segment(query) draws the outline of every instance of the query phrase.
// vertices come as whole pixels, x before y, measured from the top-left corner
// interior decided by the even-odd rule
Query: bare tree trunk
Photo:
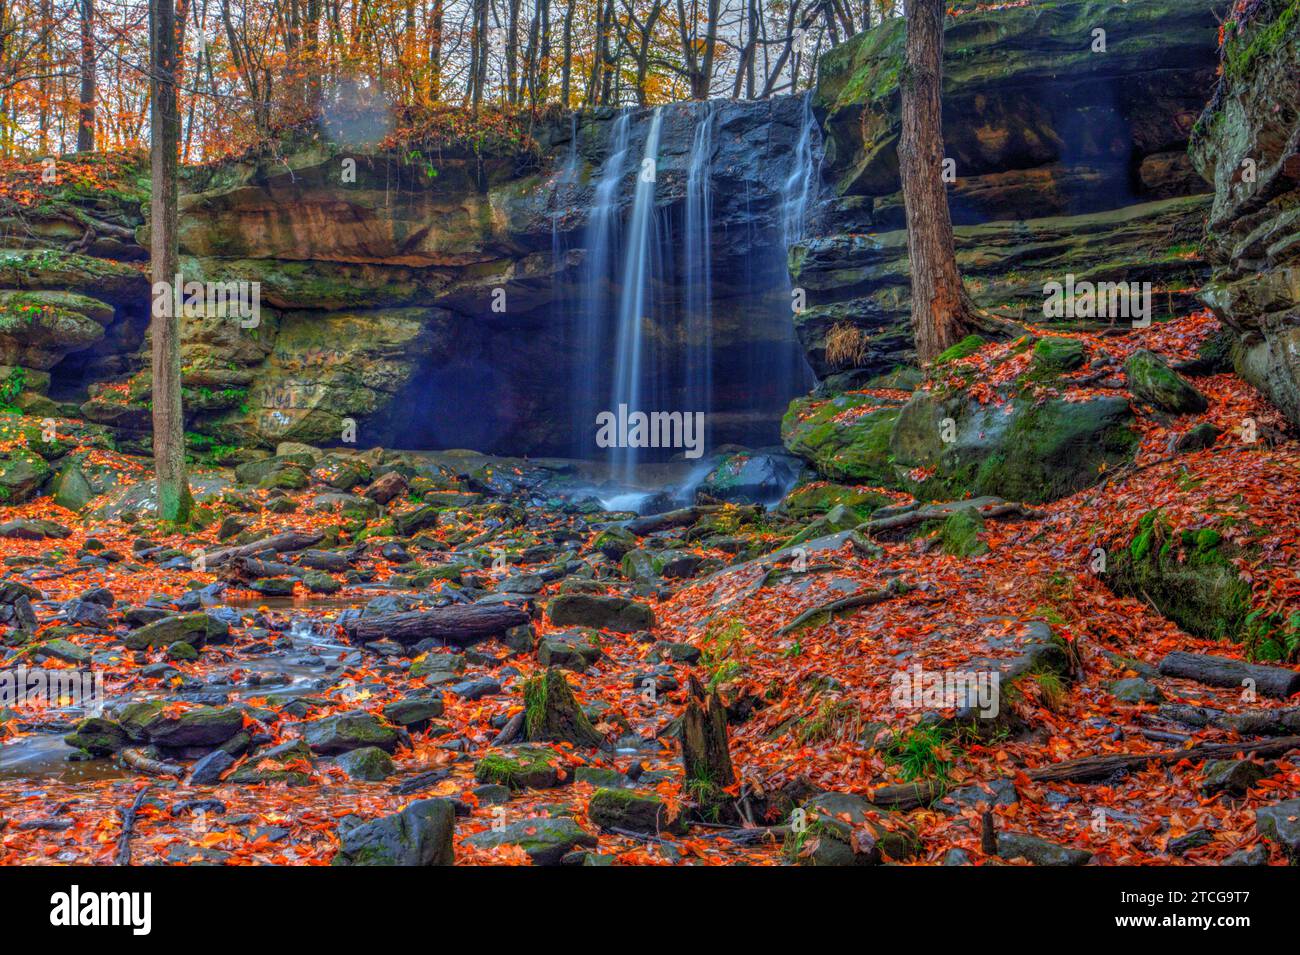
[[[91,152],[95,147],[96,60],[94,42],[94,0],[79,0],[80,22],[80,87],[78,119],[77,152]]]
[[[576,6],[576,0],[569,0],[566,10],[562,34],[562,49],[561,100],[564,109],[570,109],[570,99],[572,72],[572,41],[573,23]]]
[[[906,29],[905,65],[902,77],[902,128],[898,151],[908,232],[909,259],[912,278],[912,326],[918,357],[928,362],[969,333],[975,323],[975,309],[964,289],[955,259],[953,233],[945,185],[942,176],[943,153],[941,101],[944,0],[905,0]]]
[[[431,34],[429,50],[429,103],[435,103],[441,98],[442,88],[442,69],[441,65],[442,53],[443,10],[443,0],[434,0],[430,24]]]
[[[185,474],[181,398],[178,297],[174,285],[178,268],[177,228],[179,119],[176,81],[179,62],[175,0],[150,0],[151,188],[151,261],[155,300],[151,325],[152,345],[152,385],[153,449],[158,490],[158,513],[161,520],[187,522],[192,501]],[[168,307],[158,308],[159,283],[173,292]]]
[[[692,91],[693,98],[703,100],[710,97],[721,8],[721,0],[708,0],[708,17],[703,59],[695,87]]]

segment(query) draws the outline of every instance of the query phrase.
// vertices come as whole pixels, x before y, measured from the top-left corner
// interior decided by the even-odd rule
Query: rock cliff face
[[[1215,272],[1204,299],[1239,336],[1233,359],[1238,373],[1261,389],[1292,423],[1300,425],[1300,4],[1294,0],[1270,0],[1254,5],[1246,19],[1233,21],[1225,37],[1222,78],[1213,99],[1197,124],[1192,147],[1194,162],[1216,190],[1206,235]]]
[[[203,308],[183,323],[187,424],[197,449],[292,440],[331,444],[355,421],[360,443],[537,454],[587,451],[575,437],[595,410],[613,405],[617,329],[633,306],[648,401],[658,408],[709,411],[710,444],[771,442],[788,401],[811,385],[804,358],[832,393],[910,365],[909,278],[895,158],[903,23],[895,21],[844,42],[827,56],[814,98],[694,104],[559,119],[508,145],[393,151],[299,135],[262,154],[191,171],[182,201],[182,268],[185,279],[260,282],[261,311],[253,327]],[[1079,1],[965,14],[948,27],[945,103],[959,261],[977,302],[1033,319],[1050,279],[1152,281],[1156,313],[1187,309],[1205,271],[1197,249],[1211,199],[1184,156],[1188,134],[1214,83],[1217,29],[1210,0]],[[87,419],[110,426],[127,446],[147,448],[148,404],[144,190],[112,195],[69,189],[65,202],[0,222],[6,237],[0,250],[0,380],[23,368],[23,407],[48,414],[74,397]],[[628,228],[651,126],[658,127],[644,294],[628,306]],[[836,327],[859,332],[858,346],[828,357],[826,341]],[[1275,380],[1270,346],[1242,358]],[[1094,29],[1106,30],[1106,52],[1093,52]],[[810,307],[792,310],[792,281]],[[1253,263],[1260,250],[1243,247],[1236,259]],[[1234,212],[1219,199],[1215,221]]]
[[[183,249],[207,278],[259,279],[272,312],[259,349],[232,351],[227,342],[194,342],[189,355],[197,362],[217,364],[235,359],[254,373],[246,408],[229,411],[209,425],[243,441],[336,441],[344,418],[357,418],[368,440],[430,447],[467,446],[498,452],[559,453],[571,451],[575,393],[588,393],[595,408],[608,407],[614,368],[574,362],[577,328],[594,302],[608,336],[623,268],[618,249],[602,250],[609,273],[592,277],[589,220],[599,204],[596,189],[614,151],[609,140],[619,116],[611,111],[537,130],[538,149],[492,158],[452,153],[415,159],[329,146],[299,149],[283,163],[270,158],[222,167],[195,181],[183,204]],[[691,283],[679,261],[691,162],[701,162],[712,184],[710,251],[715,441],[770,439],[794,384],[754,395],[752,362],[794,364],[799,355],[790,328],[782,226],[783,194],[800,128],[801,102],[777,99],[768,103],[664,106],[653,201],[659,241],[653,247],[645,335],[661,370],[684,365],[684,323]],[[643,110],[627,117],[628,138],[608,210],[615,239],[630,210],[652,114]],[[711,124],[711,147],[699,158],[696,132],[706,118]],[[667,393],[662,408],[685,408],[681,394]],[[355,163],[355,182],[342,181],[347,161]]]
[[[608,360],[574,360],[578,325],[595,317],[601,335],[612,340],[625,269],[620,240],[630,213],[653,112],[605,112],[539,127],[524,146],[395,152],[298,136],[263,154],[190,171],[181,203],[182,272],[186,280],[260,282],[261,308],[255,326],[203,310],[184,321],[183,362],[190,430],[218,444],[274,445],[280,440],[336,443],[350,418],[364,443],[560,454],[573,450],[575,394],[586,394],[595,408],[609,407],[614,369]],[[687,409],[684,381],[672,371],[687,365],[687,312],[709,307],[708,408],[715,443],[773,441],[786,403],[807,384],[792,328],[786,257],[788,207],[797,142],[806,129],[804,101],[777,98],[771,102],[683,104],[661,108],[643,335],[649,370],[670,385],[654,395],[664,409]],[[109,259],[141,259],[147,239],[138,201],[101,211],[121,234],[113,248],[67,252],[81,228],[29,213],[12,234],[32,235],[35,248],[7,251],[0,282],[11,305],[37,305],[36,320],[0,327],[0,365],[27,368],[29,384],[67,398],[86,385],[124,377],[144,367],[149,285],[138,269]],[[85,414],[125,432],[147,421],[148,377],[136,376],[128,392],[94,395]],[[706,275],[685,260],[684,232],[692,228],[710,264]],[[688,213],[688,192],[707,182],[707,206]],[[627,148],[612,159],[611,135],[622,121]],[[594,209],[611,223],[603,232],[589,228]],[[592,274],[593,243],[606,268]]]
[[[1194,254],[1209,199],[1185,152],[1190,131],[1213,86],[1217,59],[1215,5],[1211,0],[1118,2],[1114,0],[1085,0],[965,14],[949,21],[945,36],[944,116],[946,155],[956,163],[949,192],[961,267],[977,303],[986,308],[1004,307],[1031,320],[1041,307],[1043,283],[1073,274],[1080,280],[1151,281],[1160,313],[1188,307],[1185,292],[1204,272]],[[904,24],[896,19],[836,47],[824,60],[813,105],[826,133],[824,173],[832,194],[823,216],[824,232],[792,249],[791,268],[795,283],[808,289],[810,308],[797,318],[799,335],[819,376],[850,372],[860,381],[911,361],[906,243],[896,155]],[[867,336],[857,362],[829,362],[825,356],[826,335],[836,324],[855,326]],[[1106,50],[1093,50],[1103,29]]]

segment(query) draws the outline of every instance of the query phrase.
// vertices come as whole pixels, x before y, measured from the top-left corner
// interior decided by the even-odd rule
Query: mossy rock
[[[622,633],[634,633],[641,630],[653,629],[655,622],[653,611],[648,605],[622,597],[585,594],[562,594],[550,601],[547,607],[547,614],[553,624],[560,626],[574,626],[613,630]]]
[[[1082,367],[1086,359],[1086,353],[1083,343],[1077,339],[1058,337],[1046,337],[1039,340],[1034,347],[1030,374],[1036,377],[1049,377],[1076,370]]]
[[[196,648],[211,643],[220,643],[229,640],[229,626],[222,621],[203,612],[169,616],[146,625],[125,635],[122,642],[128,649],[139,650],[169,646],[178,642],[185,642]]]
[[[310,786],[313,781],[310,769],[312,762],[312,753],[302,739],[295,739],[255,754],[227,779],[230,784],[245,785],[283,784],[293,786]],[[307,769],[297,768],[305,765]]]
[[[380,748],[371,746],[349,751],[339,756],[336,761],[337,765],[347,773],[350,779],[375,782],[384,780],[396,772],[395,766],[390,756]]]
[[[983,337],[977,334],[971,334],[942,352],[934,360],[935,365],[942,365],[963,359],[974,354],[987,343]]]
[[[548,748],[540,747],[517,747],[508,751],[488,753],[476,764],[474,775],[477,782],[504,785],[512,790],[553,788],[560,783],[558,760],[556,753]]]
[[[1104,579],[1115,592],[1141,599],[1150,599],[1163,614],[1189,632],[1199,636],[1240,640],[1246,633],[1246,620],[1251,611],[1251,590],[1229,559],[1238,552],[1211,528],[1176,532],[1158,509],[1144,514],[1131,541],[1111,551]]]
[[[979,556],[988,552],[988,545],[979,537],[985,531],[985,523],[978,511],[973,508],[961,508],[948,517],[941,529],[940,536],[944,553],[959,557]]]
[[[822,515],[838,506],[848,508],[858,516],[859,522],[867,520],[876,509],[894,504],[893,498],[878,491],[827,482],[818,482],[798,487],[787,494],[779,509],[793,518],[802,519]]]
[[[876,865],[886,861],[902,861],[915,857],[920,851],[920,842],[915,832],[899,817],[878,808],[863,797],[847,793],[826,792],[814,797],[803,804],[805,826],[802,831],[791,831],[782,849],[787,859],[800,865],[821,866],[847,866]],[[868,836],[855,838],[855,829]]]
[[[313,752],[324,755],[337,755],[351,750],[374,746],[391,753],[395,750],[399,737],[397,731],[383,723],[372,714],[364,711],[354,711],[331,716],[306,724],[302,737]]]
[[[64,741],[70,746],[82,750],[96,757],[108,756],[117,752],[128,744],[129,738],[125,729],[118,723],[104,717],[89,717],[78,723],[72,733],[64,737]]]
[[[605,829],[618,829],[657,835],[662,832],[683,832],[686,828],[680,819],[671,819],[668,806],[656,793],[623,789],[606,789],[602,788],[593,793],[588,803],[588,816],[594,824]]]
[[[25,503],[34,497],[51,473],[51,469],[42,457],[24,448],[16,448],[6,451],[0,451],[0,506],[7,506]]]
[[[592,544],[593,549],[603,554],[613,560],[621,560],[627,552],[638,546],[638,538],[625,528],[615,526],[606,529],[597,534]]]
[[[233,707],[200,706],[185,710],[174,716],[168,715],[161,700],[129,704],[118,713],[119,724],[132,740],[147,741],[159,746],[180,748],[202,746],[217,746],[229,740],[243,729],[244,713]]]
[[[401,811],[340,832],[340,847],[331,864],[337,866],[395,866],[412,867],[449,866],[454,864],[455,803],[448,799],[427,799],[413,802]]]
[[[898,403],[859,393],[846,393],[825,399],[809,397],[794,400],[783,418],[781,430],[783,443],[787,449],[809,461],[819,474],[833,481],[850,481],[879,486],[892,486],[897,483],[890,448],[890,438],[900,412]]]
[[[857,510],[844,505],[837,505],[825,514],[817,518],[797,533],[789,542],[790,547],[804,542],[857,528],[864,521]]]
[[[1204,395],[1172,369],[1161,357],[1147,350],[1139,350],[1129,357],[1124,366],[1128,377],[1130,389],[1136,398],[1173,414],[1201,413],[1207,410],[1208,402]]]
[[[394,530],[399,537],[410,537],[420,531],[436,527],[439,519],[439,508],[430,504],[418,507],[412,510],[392,515],[392,519]]]
[[[1139,439],[1129,427],[1133,419],[1127,399],[1105,396],[1076,402],[1052,397],[1040,403],[1014,398],[1008,408],[982,404],[962,392],[947,395],[929,391],[916,393],[903,408],[889,444],[898,467],[924,470],[923,476],[905,479],[904,486],[922,500],[958,500],[968,496],[992,495],[1015,501],[1041,503],[1067,496],[1094,484],[1106,470],[1133,460]]]
[[[488,829],[465,838],[465,844],[477,848],[496,848],[506,845],[518,846],[528,854],[533,864],[539,866],[557,866],[565,856],[576,849],[592,849],[598,845],[598,839],[567,816],[527,818],[514,822],[501,829]]]

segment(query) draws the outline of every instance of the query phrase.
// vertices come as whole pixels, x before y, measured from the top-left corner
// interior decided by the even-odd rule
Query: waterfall
[[[812,110],[810,91],[804,94],[800,133],[795,145],[793,166],[782,188],[782,215],[783,237],[786,250],[804,235],[809,205],[815,196],[819,167],[817,143],[819,128]]]
[[[610,409],[616,411],[621,403],[630,411],[651,410],[642,408],[641,378],[644,343],[643,322],[649,314],[651,300],[652,256],[658,245],[652,233],[656,226],[654,207],[657,172],[656,168],[662,118],[661,108],[656,107],[650,121],[642,161],[637,171],[634,201],[628,225],[619,309],[615,380]],[[613,448],[612,461],[625,480],[631,480],[636,466],[637,448]]]
[[[712,380],[712,209],[711,168],[713,149],[714,103],[707,101],[700,105],[689,160],[686,194],[683,279],[685,287],[683,298],[685,309],[684,323],[686,354],[684,400],[683,411],[704,411],[706,423],[711,410]]]
[[[607,155],[599,173],[583,241],[586,257],[583,270],[582,299],[577,317],[575,341],[572,351],[572,392],[574,404],[574,447],[576,456],[584,456],[594,448],[595,416],[602,407],[594,383],[593,373],[606,364],[604,325],[610,264],[616,256],[618,245],[618,225],[619,187],[624,175],[630,146],[631,111],[623,110],[617,117],[612,127]]]

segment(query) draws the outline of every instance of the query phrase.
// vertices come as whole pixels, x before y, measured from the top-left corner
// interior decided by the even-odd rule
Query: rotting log
[[[149,790],[148,784],[140,789],[130,807],[123,812],[122,830],[118,841],[115,859],[116,865],[123,866],[131,864],[131,848],[130,843],[139,811]]]
[[[353,643],[364,643],[387,638],[406,645],[411,645],[430,638],[460,645],[465,645],[502,633],[510,628],[528,623],[530,618],[522,608],[503,603],[457,605],[361,617],[345,622],[344,628]]]
[[[283,553],[306,549],[324,540],[324,534],[317,532],[306,532],[295,530],[289,530],[247,544],[224,548],[203,554],[204,563],[209,567],[218,566],[234,558],[251,556],[269,551]]]
[[[1193,680],[1206,685],[1225,687],[1242,687],[1247,685],[1246,681],[1252,681],[1257,692],[1270,697],[1285,699],[1300,691],[1300,672],[1284,667],[1255,664],[1231,658],[1177,651],[1173,651],[1160,661],[1158,668],[1162,675]]]
[[[1224,743],[1204,744],[1184,749],[1143,754],[1119,754],[1083,757],[1027,771],[1025,775],[1034,782],[1094,782],[1107,780],[1118,774],[1141,770],[1149,764],[1170,765],[1186,760],[1192,762],[1233,758],[1237,755],[1267,757],[1280,755],[1292,749],[1300,749],[1300,736],[1289,736],[1253,743]],[[866,797],[877,806],[894,810],[908,810],[925,807],[942,798],[946,790],[941,784],[929,780],[913,783],[884,785]]]

